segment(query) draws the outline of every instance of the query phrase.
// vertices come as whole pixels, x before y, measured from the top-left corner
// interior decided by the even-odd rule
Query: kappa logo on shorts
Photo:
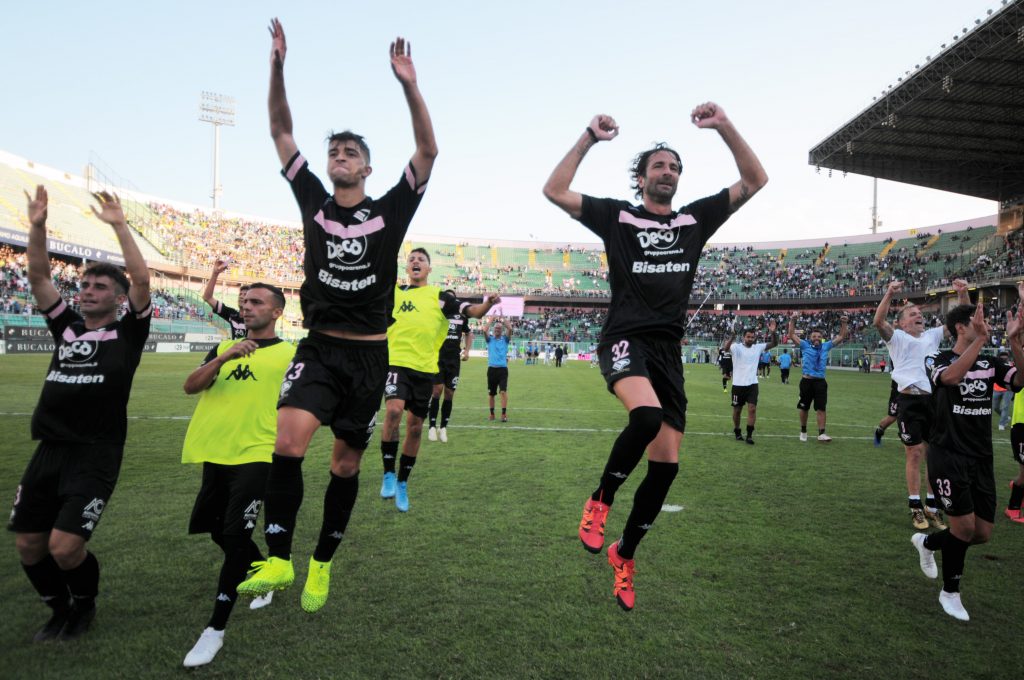
[[[93,520],[89,520],[89,521],[82,525],[82,529],[84,529],[88,531],[93,531],[95,527],[95,523]]]
[[[373,428],[377,427],[377,415],[375,412],[370,420],[370,424],[366,428],[366,434],[373,434]]]
[[[99,519],[105,507],[105,501],[100,498],[95,498],[84,507],[81,517],[95,521]]]

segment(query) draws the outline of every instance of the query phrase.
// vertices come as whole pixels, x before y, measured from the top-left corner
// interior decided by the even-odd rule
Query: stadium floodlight
[[[213,124],[214,130],[213,175],[213,190],[211,196],[214,210],[219,209],[219,199],[222,192],[219,175],[220,135],[220,126],[235,126],[235,99],[232,97],[208,91],[201,91],[199,121]]]

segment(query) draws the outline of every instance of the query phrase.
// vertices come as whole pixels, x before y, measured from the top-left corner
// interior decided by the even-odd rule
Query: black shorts
[[[664,422],[680,432],[685,432],[687,400],[685,393],[683,369],[680,357],[680,349],[678,341],[640,336],[636,336],[601,344],[598,350],[599,366],[607,384],[608,390],[614,394],[614,385],[618,380],[629,377],[643,377],[649,380],[662,408]]]
[[[756,383],[746,386],[739,386],[733,385],[732,390],[732,407],[741,407],[746,404],[750,404],[756,406],[758,402],[759,390],[759,385]]]
[[[227,465],[205,462],[203,466],[202,483],[193,508],[188,530],[189,534],[210,533],[236,536],[241,535],[248,536],[252,534],[263,502],[270,463],[257,462],[235,465]]]
[[[980,457],[961,455],[930,443],[927,453],[927,467],[929,480],[946,513],[951,516],[964,516],[972,513],[978,518],[991,523],[995,520],[996,496],[993,462],[992,456]]]
[[[1011,426],[1010,432],[1012,452],[1014,461],[1024,466],[1024,423],[1018,423]]]
[[[443,384],[447,388],[453,391],[457,390],[462,365],[461,352],[453,352],[439,354],[438,372],[433,377],[433,385]]]
[[[812,403],[815,411],[826,411],[828,383],[824,379],[803,377],[799,384],[799,399],[797,405],[798,410],[805,411],[809,411]]]
[[[731,360],[727,362],[720,362],[720,368],[722,373],[724,377],[731,377],[733,370],[733,368]]]
[[[897,382],[891,380],[891,387],[888,406],[888,414],[891,418],[897,416],[898,410],[898,398],[899,394]]]
[[[495,396],[499,390],[502,392],[507,392],[508,376],[508,371],[507,367],[494,367],[488,366],[487,373],[488,395]]]
[[[278,407],[294,407],[315,415],[322,424],[330,426],[335,437],[344,441],[354,449],[363,450],[368,446],[375,426],[377,413],[384,390],[388,364],[387,341],[356,341],[337,338],[313,331],[299,345],[282,383]]]
[[[900,439],[905,446],[914,446],[929,440],[934,415],[933,400],[932,395],[913,395],[900,393],[897,398],[897,419]]]
[[[781,376],[782,381],[788,380],[788,379],[790,372],[791,369],[787,368],[780,368]]]
[[[46,533],[56,529],[81,536],[89,540],[114,490],[119,474],[123,451],[123,445],[99,444],[95,445],[63,444],[40,442],[25,471],[16,492],[8,529],[17,533]]]
[[[405,403],[405,409],[418,418],[425,418],[428,413],[430,400],[432,395],[433,381],[434,374],[423,372],[400,366],[389,366],[384,393],[385,400],[402,399]]]

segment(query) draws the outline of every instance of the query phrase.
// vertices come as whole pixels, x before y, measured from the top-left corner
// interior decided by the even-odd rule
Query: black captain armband
[[[592,141],[596,144],[599,140],[596,134],[590,126],[586,126],[586,131]]]

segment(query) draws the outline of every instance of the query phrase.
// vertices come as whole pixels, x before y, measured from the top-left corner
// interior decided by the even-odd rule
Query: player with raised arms
[[[438,152],[430,117],[418,85],[409,45],[400,37],[390,44],[391,69],[402,88],[411,115],[415,150],[398,181],[381,199],[367,197],[365,184],[372,171],[369,147],[361,136],[348,131],[332,135],[328,141],[328,173],[333,189],[329,194],[296,147],[283,73],[287,46],[282,24],[275,18],[270,27],[272,38],[269,108],[271,133],[283,170],[301,211],[305,246],[304,281],[300,289],[300,303],[309,336],[301,341],[280,389],[277,435],[265,496],[265,535],[269,558],[254,565],[250,577],[237,587],[240,593],[256,595],[289,587],[294,580],[292,541],[303,496],[302,462],[314,433],[322,425],[330,426],[334,439],[319,538],[311,559],[301,601],[304,611],[315,612],[327,602],[331,560],[342,539],[358,494],[360,461],[372,436],[388,370],[387,328],[391,321],[399,250],[414,214],[419,205]]]
[[[680,154],[661,143],[636,155],[631,171],[637,206],[621,200],[581,195],[570,188],[583,157],[599,142],[615,139],[620,127],[610,115],[595,115],[543,187],[547,198],[602,239],[608,259],[611,300],[599,343],[599,362],[609,390],[621,401],[630,419],[614,444],[597,488],[585,503],[578,534],[586,550],[598,554],[603,547],[606,520],[616,492],[647,451],[649,471],[639,486],[621,538],[608,548],[608,560],[614,571],[613,593],[622,609],[631,610],[636,602],[633,583],[635,549],[655,521],[678,470],[678,458],[685,425],[686,401],[679,346],[685,330],[687,306],[702,247],[728,217],[760,190],[769,179],[759,161],[720,106],[707,101],[694,108],[689,119],[699,128],[716,130],[733,154],[741,178],[728,188],[673,211],[672,202],[682,170]]]

